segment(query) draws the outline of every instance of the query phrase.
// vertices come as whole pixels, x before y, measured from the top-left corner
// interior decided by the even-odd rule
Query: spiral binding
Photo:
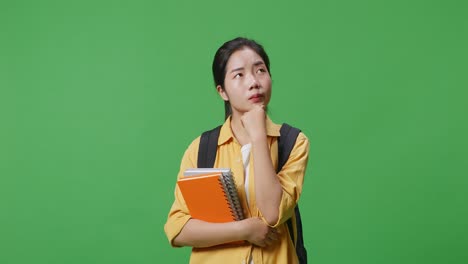
[[[224,190],[223,193],[226,201],[229,205],[229,209],[232,217],[237,221],[237,214],[234,208],[234,204],[231,197],[230,196],[227,190],[228,188],[224,181],[222,180],[222,176],[218,179],[222,189]]]
[[[244,219],[242,208],[236,187],[234,178],[232,177],[232,173],[222,173],[220,179],[221,184],[224,190],[225,197],[229,204],[231,213],[236,221],[238,221]]]

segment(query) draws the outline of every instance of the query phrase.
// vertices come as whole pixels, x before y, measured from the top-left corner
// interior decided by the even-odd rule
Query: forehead
[[[227,70],[234,68],[243,67],[249,65],[251,65],[259,61],[264,62],[260,55],[259,56],[256,52],[249,48],[243,48],[243,49],[235,51],[230,57],[227,63],[226,68]]]

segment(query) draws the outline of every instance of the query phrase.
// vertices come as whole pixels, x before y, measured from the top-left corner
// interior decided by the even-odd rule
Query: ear
[[[219,85],[216,86],[217,91],[221,98],[225,101],[229,101],[228,95],[227,94],[225,90],[226,89],[224,89]]]

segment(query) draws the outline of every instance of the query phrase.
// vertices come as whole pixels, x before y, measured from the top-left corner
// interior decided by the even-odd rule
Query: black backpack
[[[204,132],[201,136],[199,147],[197,165],[198,168],[212,168],[215,161],[217,150],[217,146],[221,125],[211,130]],[[288,159],[293,148],[298,135],[301,131],[284,123],[280,130],[280,136],[278,140],[278,164],[277,173],[280,171]],[[307,264],[307,253],[304,246],[301,217],[298,206],[296,206],[294,212],[297,231],[296,252],[300,264]],[[287,220],[287,223],[291,239],[294,244],[294,236],[292,218]]]

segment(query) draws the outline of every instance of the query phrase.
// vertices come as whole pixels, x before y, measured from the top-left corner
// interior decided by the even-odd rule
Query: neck
[[[250,140],[242,123],[241,118],[242,114],[236,112],[231,115],[231,129],[234,136],[238,142],[242,145],[249,144]]]

